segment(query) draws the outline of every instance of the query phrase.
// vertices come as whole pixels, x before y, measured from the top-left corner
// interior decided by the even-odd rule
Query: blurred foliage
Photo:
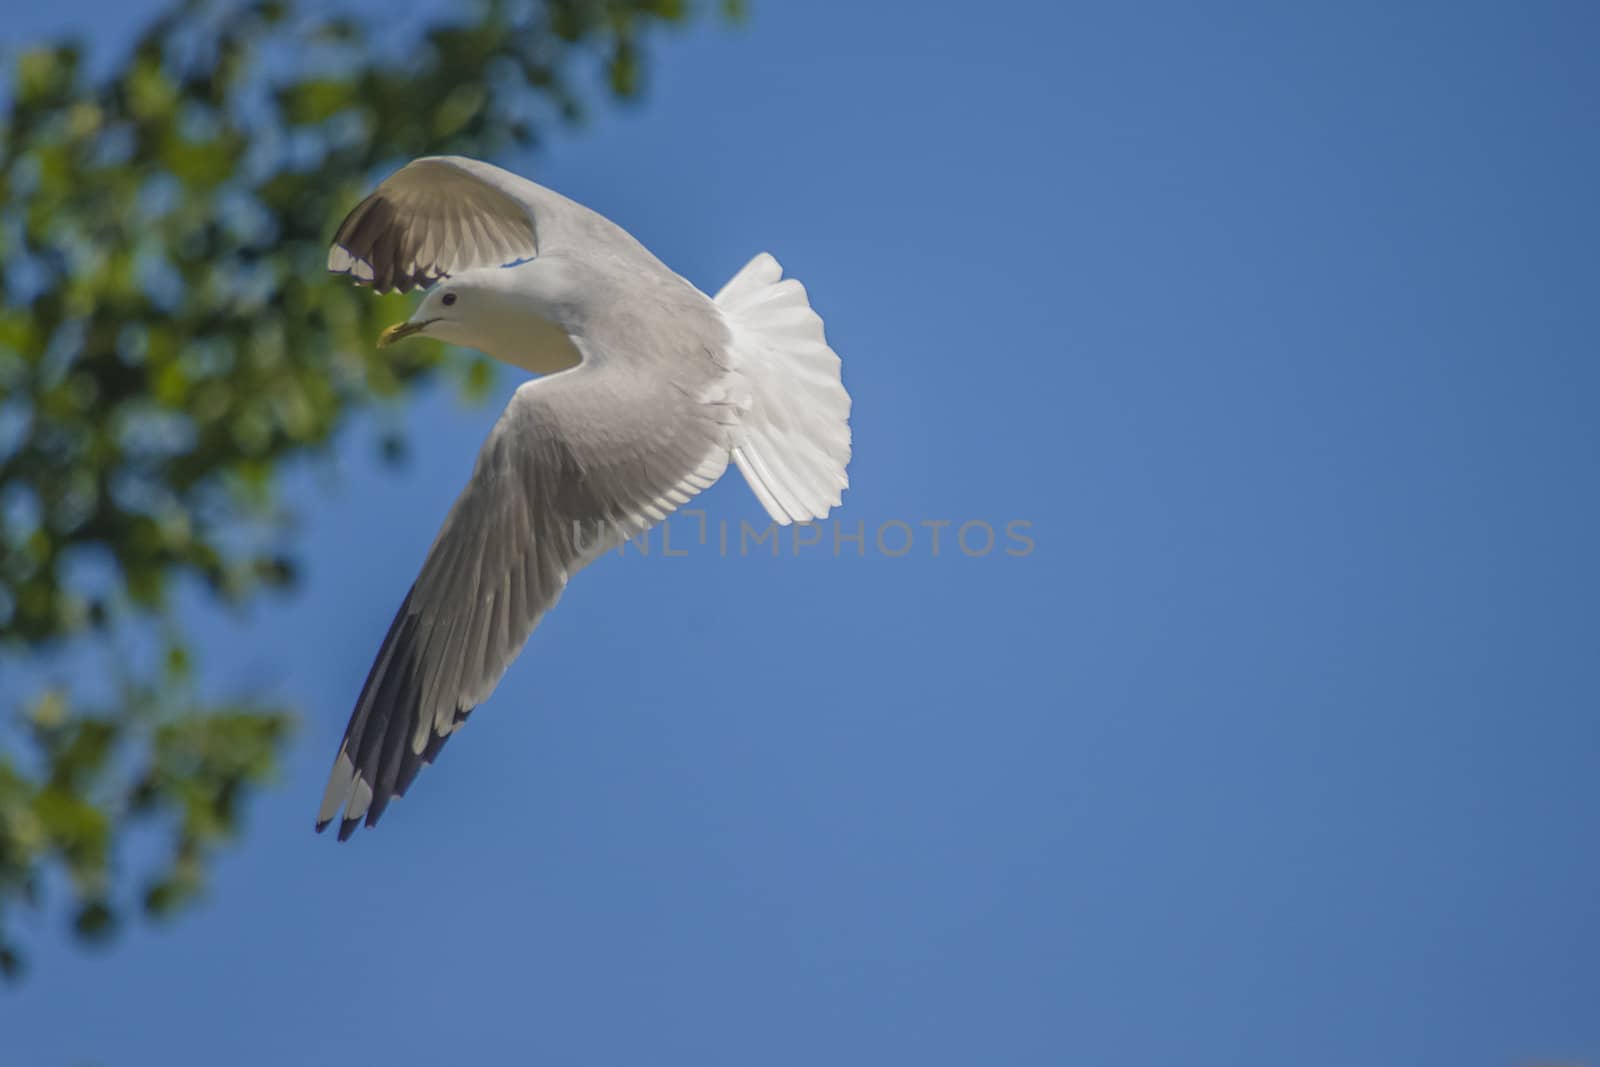
[[[685,0],[490,0],[474,5],[439,3],[439,14],[409,27],[293,0],[189,0],[160,15],[100,73],[75,41],[44,44],[9,56],[0,125],[0,664],[91,645],[111,659],[120,678],[112,699],[86,704],[70,681],[38,694],[0,688],[0,862],[0,971],[17,974],[22,960],[9,931],[19,907],[36,901],[51,871],[63,871],[75,897],[75,929],[87,940],[111,933],[130,892],[118,893],[118,843],[141,822],[155,827],[171,859],[142,889],[142,911],[164,917],[196,895],[211,848],[235,833],[242,800],[272,775],[291,722],[285,709],[199,700],[170,593],[187,580],[235,606],[295,580],[292,531],[273,489],[284,463],[324,452],[353,413],[380,400],[393,401],[447,365],[469,392],[487,393],[491,375],[482,360],[444,364],[441,349],[420,344],[375,352],[377,330],[409,313],[405,297],[375,297],[323,272],[331,229],[377,178],[413,156],[445,152],[481,156],[538,144],[541,130],[580,119],[585,95],[634,96],[641,86],[648,31],[690,17]],[[129,630],[162,632],[166,660],[140,675],[112,638]],[[399,456],[403,442],[389,436],[385,454]]]
[[[0,885],[9,904],[38,901],[45,864],[53,861],[63,867],[76,899],[72,928],[85,941],[103,941],[113,933],[119,918],[112,893],[113,851],[118,836],[148,824],[171,839],[169,862],[146,878],[139,899],[144,911],[155,918],[170,915],[199,892],[209,849],[237,831],[240,805],[247,790],[269,779],[290,723],[285,715],[245,705],[201,707],[184,698],[185,685],[168,670],[155,684],[126,684],[115,709],[95,714],[69,709],[67,693],[55,688],[42,693],[15,723],[18,743],[27,746],[33,773],[25,773],[10,760],[0,760]],[[10,977],[19,973],[22,959],[15,944],[0,942],[0,968]]]

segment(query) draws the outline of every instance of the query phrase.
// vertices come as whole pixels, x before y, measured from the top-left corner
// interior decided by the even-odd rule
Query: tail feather
[[[822,321],[810,306],[804,287],[797,279],[783,279],[781,265],[766,252],[754,257],[714,297],[733,335],[733,347],[751,389],[751,404],[732,458],[769,515],[780,524],[820,519],[841,502],[841,491],[849,485],[846,470],[851,456],[850,397],[841,383],[839,358],[826,343]]]

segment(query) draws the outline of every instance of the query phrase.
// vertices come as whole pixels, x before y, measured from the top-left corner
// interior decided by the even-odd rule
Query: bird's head
[[[384,329],[378,340],[378,347],[386,347],[409,337],[423,335],[453,343],[476,347],[471,340],[474,325],[482,320],[488,312],[488,301],[482,298],[483,288],[471,275],[477,272],[466,272],[459,276],[446,278],[425,293],[423,299],[409,319]]]
[[[456,345],[477,349],[499,360],[543,374],[576,364],[578,356],[568,337],[575,306],[572,275],[558,262],[536,260],[515,266],[466,270],[446,277],[428,290],[410,318],[385,329],[377,341],[380,348],[414,336],[426,336]]]

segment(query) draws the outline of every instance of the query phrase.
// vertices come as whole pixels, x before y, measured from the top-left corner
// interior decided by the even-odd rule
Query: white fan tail
[[[714,296],[732,334],[733,349],[751,390],[751,404],[742,421],[733,459],[767,512],[779,525],[820,519],[841,502],[841,494],[848,484],[846,469],[851,456],[850,397],[841,383],[839,358],[826,343],[822,321],[809,304],[804,286],[796,279],[783,279],[781,266],[771,254],[760,253],[743,268]]]

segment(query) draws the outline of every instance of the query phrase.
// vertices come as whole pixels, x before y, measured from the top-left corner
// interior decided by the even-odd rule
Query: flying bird
[[[850,398],[840,380],[840,364],[802,287],[766,252],[753,258],[712,298],[671,270],[621,227],[574,201],[496,166],[459,156],[417,158],[386,179],[341,222],[329,253],[328,268],[378,292],[427,290],[412,316],[381,334],[380,347],[420,335],[474,349],[538,376],[520,385],[492,429],[381,644],[339,747],[317,819],[318,832],[340,818],[339,840],[376,821],[492,691],[574,573],[608,549],[650,528],[736,465],[770,517],[781,524],[819,519],[840,503],[851,453]]]

